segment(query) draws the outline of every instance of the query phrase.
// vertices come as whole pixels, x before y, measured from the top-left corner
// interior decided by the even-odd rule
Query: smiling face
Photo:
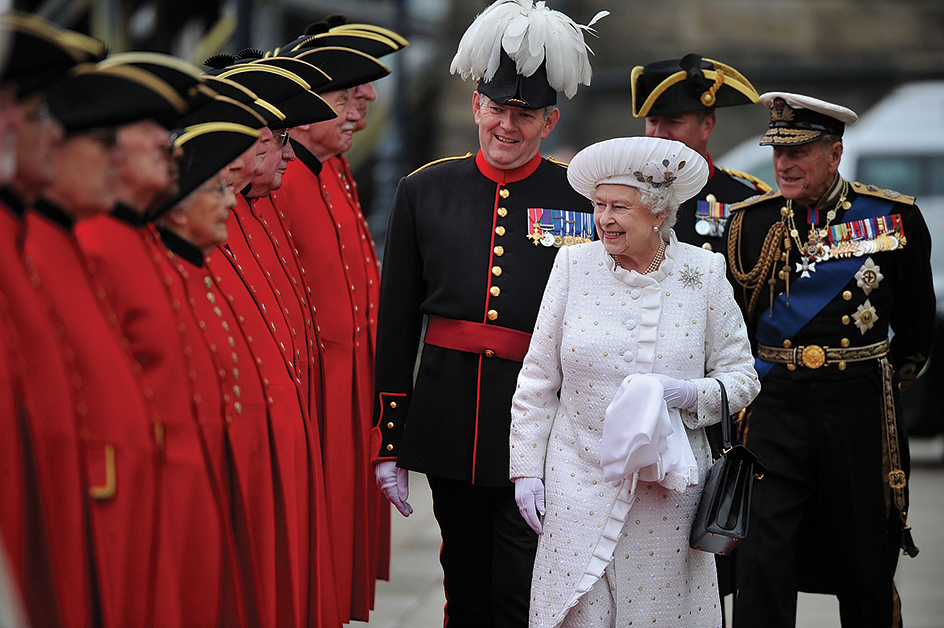
[[[298,133],[293,132],[291,137],[296,138],[322,163],[333,157],[344,153],[350,149],[357,122],[361,120],[353,94],[353,88],[326,93],[321,96],[332,106],[338,115],[337,118],[299,127]]]
[[[472,102],[475,122],[478,126],[480,146],[487,163],[500,170],[513,170],[526,164],[538,153],[541,141],[547,137],[558,121],[560,113],[556,108],[545,118],[545,109],[528,109],[507,105],[499,105],[476,90],[473,94]]]
[[[593,200],[594,208],[594,221],[598,235],[608,253],[617,257],[624,268],[639,269],[647,267],[659,246],[659,234],[653,228],[662,224],[664,213],[653,214],[649,207],[642,202],[640,191],[632,186],[612,184],[602,184],[596,187]]]
[[[773,146],[773,161],[776,179],[783,197],[808,206],[813,206],[825,193],[834,180],[839,167],[843,148],[842,143],[824,139],[797,146]]]
[[[650,116],[646,118],[645,131],[645,136],[680,141],[697,152],[707,159],[707,143],[716,122],[716,117],[715,113],[695,112],[687,112],[669,115]]]

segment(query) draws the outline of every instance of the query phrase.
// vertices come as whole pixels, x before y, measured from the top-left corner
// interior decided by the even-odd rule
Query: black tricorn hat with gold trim
[[[165,213],[249,148],[260,136],[260,131],[229,121],[221,120],[189,126],[175,140],[175,145],[183,149],[183,155],[179,160],[178,192],[175,197],[165,202],[148,216],[149,220],[154,220]]]
[[[662,115],[673,115],[687,112],[708,110],[719,107],[758,103],[759,95],[751,83],[733,67],[693,53],[680,59],[666,60],[635,67],[631,74],[633,116],[637,118]]]

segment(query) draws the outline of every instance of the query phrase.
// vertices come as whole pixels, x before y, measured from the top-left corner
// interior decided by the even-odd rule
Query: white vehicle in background
[[[904,84],[891,92],[852,125],[847,125],[843,140],[844,150],[839,171],[845,179],[879,186],[915,196],[932,236],[932,254],[931,261],[938,306],[934,351],[923,374],[903,397],[909,436],[932,436],[944,431],[944,407],[934,401],[931,392],[944,389],[944,81],[927,81]],[[717,160],[724,167],[751,173],[776,188],[772,161],[772,148],[759,146],[759,136],[740,145]]]

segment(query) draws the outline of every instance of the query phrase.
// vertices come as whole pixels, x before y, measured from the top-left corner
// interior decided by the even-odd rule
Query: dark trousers
[[[753,404],[746,444],[768,468],[763,480],[755,484],[749,535],[731,556],[736,560],[738,590],[733,624],[738,628],[794,628],[798,591],[835,594],[839,600],[841,624],[845,627],[892,627],[896,603],[893,575],[897,564],[897,536],[886,497],[883,476],[882,392],[879,378],[862,377],[847,381],[791,381],[767,377],[759,396]]]
[[[445,627],[450,628],[525,628],[528,622],[532,571],[538,538],[521,517],[514,498],[514,487],[483,487],[466,482],[427,476],[433,499],[433,510],[442,534],[440,561],[443,569],[446,600]]]

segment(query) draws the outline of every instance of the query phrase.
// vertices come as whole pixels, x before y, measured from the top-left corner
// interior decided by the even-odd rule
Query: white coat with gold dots
[[[726,276],[724,256],[678,242],[673,231],[660,269],[645,276],[616,266],[599,241],[561,249],[557,255],[514,395],[510,439],[510,477],[536,477],[544,479],[547,508],[533,572],[530,626],[544,628],[560,625],[720,626],[721,616],[713,555],[688,548],[689,533],[711,456],[703,427],[720,421],[720,391],[713,378],[724,381],[732,413],[748,405],[760,389],[743,319]],[[662,373],[698,385],[697,412],[680,412],[698,464],[699,484],[680,493],[654,483],[638,482],[636,475],[617,483],[604,481],[600,457],[605,412],[625,376],[634,373]]]

